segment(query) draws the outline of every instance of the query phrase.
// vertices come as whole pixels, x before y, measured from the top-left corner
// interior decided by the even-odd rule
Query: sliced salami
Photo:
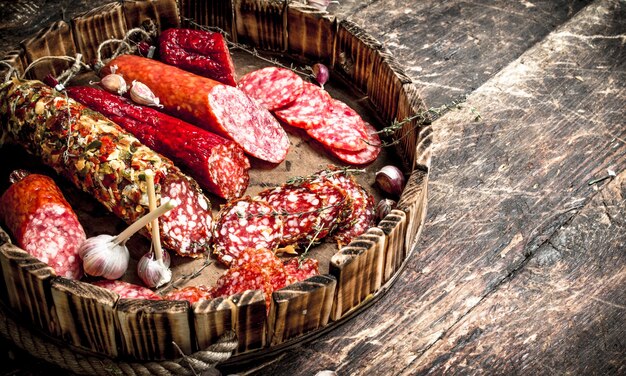
[[[367,145],[364,141],[368,138],[364,122],[358,113],[342,102],[338,100],[332,99],[329,106],[329,110],[322,123],[316,126],[307,128],[307,134],[329,148],[349,151],[354,152],[366,149]]]
[[[319,263],[316,259],[308,258],[305,259],[301,262],[299,258],[292,258],[285,261],[284,266],[286,272],[293,281],[293,282],[302,281],[306,279],[315,275],[319,275]]]
[[[345,191],[340,187],[325,179],[316,179],[312,181],[305,181],[301,186],[318,196],[322,202],[322,206],[318,213],[319,221],[312,231],[308,233],[306,239],[312,241],[317,241],[323,239],[336,228],[338,224],[343,222],[346,214],[346,205],[349,205],[349,199]]]
[[[275,116],[287,124],[294,127],[306,129],[320,126],[324,123],[324,119],[328,114],[331,98],[329,94],[321,88],[308,82],[303,82],[303,93],[292,103],[287,107],[280,110],[274,111]]]
[[[216,220],[213,234],[214,238],[214,253],[220,262],[229,265],[239,257],[240,253],[249,248],[257,249],[266,248],[272,250],[279,246],[283,224],[280,218],[266,202],[246,196],[246,197],[230,202],[220,209]]]
[[[245,263],[245,264],[228,269],[218,280],[212,291],[214,297],[228,296],[249,290],[260,290],[264,292],[266,300],[266,305],[268,312],[273,291],[274,291],[267,274],[259,266],[252,263]]]
[[[370,124],[366,122],[365,125],[368,137],[366,142],[367,146],[364,150],[353,152],[332,148],[328,150],[341,161],[354,165],[363,165],[368,164],[376,160],[381,150],[381,141],[375,128]]]
[[[180,289],[174,290],[165,295],[162,299],[169,300],[174,300],[187,301],[191,304],[201,300],[209,300],[213,298],[212,290],[206,286],[201,285],[199,286],[188,286]]]
[[[239,267],[251,263],[258,266],[266,273],[271,285],[274,290],[280,289],[290,282],[288,276],[280,260],[273,251],[265,248],[256,249],[248,248],[242,252],[233,264],[234,267]]]
[[[306,187],[289,184],[259,193],[259,197],[270,205],[274,210],[280,214],[283,222],[283,230],[280,245],[289,245],[301,242],[310,241],[310,234],[315,233],[314,229],[320,222],[320,218],[319,213],[323,206],[323,202],[317,194]]]
[[[271,111],[280,109],[287,106],[296,100],[302,94],[304,83],[301,77],[288,69],[277,67],[266,67],[246,74],[240,80],[237,86],[245,93],[256,100],[266,108]]]
[[[141,286],[118,280],[105,280],[92,281],[92,284],[114,292],[124,299],[136,299],[157,300],[161,300],[161,297],[151,290],[145,287]]]
[[[11,174],[11,179],[13,183],[0,198],[0,218],[6,225],[20,247],[41,261],[52,267],[57,275],[72,279],[78,279],[83,275],[81,259],[78,254],[79,247],[86,239],[85,233],[76,215],[53,180],[47,176],[36,174],[29,174],[22,169]]]

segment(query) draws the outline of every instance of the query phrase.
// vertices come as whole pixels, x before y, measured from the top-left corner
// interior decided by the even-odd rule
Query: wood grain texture
[[[39,59],[49,56],[65,56],[76,57],[76,51],[75,44],[70,25],[63,21],[59,21],[47,28],[42,30],[33,37],[22,42],[21,47],[24,51],[27,66]],[[32,79],[45,77],[48,73],[57,76],[73,65],[69,62],[56,60],[43,60],[29,70],[28,77]]]
[[[330,66],[334,66],[334,46],[336,42],[337,28],[337,22],[336,17],[323,11],[317,10],[316,8],[295,2],[289,2],[287,9],[287,24],[288,52],[292,55],[301,57],[308,61],[315,63],[321,62]]]
[[[266,300],[263,292],[259,290],[248,290],[248,291],[230,296],[229,299],[236,305],[234,329],[239,343],[238,353],[246,352],[263,348],[267,346],[268,339],[267,332],[267,321]]]
[[[237,307],[234,302],[227,298],[223,297],[219,297],[211,300],[202,300],[192,305],[195,333],[197,344],[199,350],[205,349],[212,344],[216,342],[223,335],[229,331],[234,330],[235,324],[235,319],[237,316]]]
[[[360,26],[348,20],[340,20],[338,27],[334,55],[334,64],[331,68],[345,75],[352,85],[363,92],[367,92],[367,86],[372,68],[372,64],[377,52],[383,47],[378,41],[374,39]]]
[[[90,284],[59,277],[54,277],[51,282],[50,288],[59,325],[60,337],[67,343],[75,346],[84,348],[116,358],[118,354],[118,344],[116,334],[114,306],[119,298],[118,294]]]
[[[286,13],[287,2],[280,0],[234,0],[233,4],[234,10],[236,34],[233,35],[235,41],[239,43],[249,45],[255,48],[274,51],[285,51],[287,48],[287,43],[286,24],[287,20]]]
[[[215,26],[225,31],[231,37],[236,36],[236,29],[234,31],[233,2],[229,0],[182,0],[178,2],[179,4],[181,17],[183,26],[194,28],[195,26],[187,21],[190,20],[202,26]]]
[[[174,27],[180,27],[180,16],[178,7],[178,3],[174,0],[140,0],[138,1],[125,1],[122,3],[123,11],[127,29],[131,29],[135,27],[143,25],[147,22],[154,23],[158,32]]]
[[[426,110],[426,106],[421,96],[420,96],[418,87],[411,83],[404,85],[399,94],[396,121],[401,124],[400,129],[394,133],[394,139],[398,140],[395,148],[400,159],[406,171],[411,171],[414,169],[421,169],[427,172],[430,165],[432,156],[432,128],[430,124],[425,124],[421,115]]]
[[[421,169],[415,169],[408,177],[403,193],[398,202],[396,209],[405,212],[407,224],[405,245],[408,253],[413,251],[423,228],[427,211],[428,183],[428,173]]]

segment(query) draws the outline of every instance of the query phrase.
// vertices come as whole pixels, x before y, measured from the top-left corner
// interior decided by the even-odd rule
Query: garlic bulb
[[[404,188],[405,180],[403,173],[395,166],[387,165],[377,172],[376,175],[375,180],[380,189],[389,194],[396,196],[400,196]]]
[[[122,76],[114,73],[112,73],[103,77],[99,83],[99,85],[107,91],[118,95],[122,95],[126,93],[128,89],[126,82]]]
[[[314,65],[313,65],[312,69],[313,75],[314,75],[316,80],[321,86],[323,89],[324,84],[328,81],[329,77],[329,70],[324,64],[318,63]]]
[[[142,217],[136,221],[118,235],[114,236],[104,234],[89,238],[82,244],[78,251],[83,263],[83,267],[86,274],[93,276],[100,276],[110,279],[116,279],[121,277],[127,269],[130,256],[125,243],[131,236],[145,226],[146,224],[175,207],[176,203],[171,200],[163,204],[155,210]]]
[[[155,95],[148,87],[148,86],[136,80],[132,82],[130,90],[130,98],[136,103],[141,105],[162,107],[159,100]]]
[[[170,258],[168,253],[164,252],[161,259],[159,260],[154,257],[154,253],[150,252],[140,258],[137,267],[137,273],[146,286],[151,287],[155,287],[157,288],[171,281],[172,276],[172,272],[169,268],[170,262]]]

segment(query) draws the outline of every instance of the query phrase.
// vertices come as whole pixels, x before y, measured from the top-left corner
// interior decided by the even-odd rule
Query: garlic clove
[[[378,203],[376,207],[376,217],[378,221],[382,220],[383,219],[395,208],[397,204],[396,201],[389,199],[383,199],[378,202]]]
[[[100,86],[107,91],[118,95],[122,95],[126,93],[128,89],[126,82],[122,76],[118,74],[112,73],[103,77],[99,83]]]
[[[324,64],[318,63],[314,65],[313,64],[312,71],[314,76],[316,80],[321,86],[323,89],[324,84],[328,81],[329,77],[329,70]]]
[[[108,279],[119,279],[127,270],[130,258],[129,252],[126,246],[122,244],[116,244],[114,236],[103,234],[89,238],[81,245],[78,252],[83,262],[83,268],[86,274],[93,276],[101,276]]]
[[[403,173],[396,167],[391,165],[387,165],[377,172],[375,178],[376,183],[380,188],[380,189],[389,194],[396,196],[400,196],[404,188],[405,183],[405,179]]]
[[[155,95],[148,87],[148,86],[136,80],[132,82],[130,90],[130,98],[136,103],[141,105],[161,107],[160,101]]]
[[[150,252],[140,258],[137,267],[137,273],[147,287],[157,288],[171,281],[172,276],[172,272],[169,268],[170,262],[170,258],[168,252],[163,252],[161,261],[156,259],[154,253]]]

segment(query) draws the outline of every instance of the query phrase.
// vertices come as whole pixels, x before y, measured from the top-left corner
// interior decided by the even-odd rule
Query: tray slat
[[[195,28],[186,21],[191,20],[200,25],[205,25],[217,27],[229,34],[230,37],[236,34],[233,21],[233,2],[230,0],[180,0],[180,11],[182,19],[182,24],[186,27]]]
[[[303,4],[294,2],[290,2],[287,9],[287,22],[288,50],[290,54],[302,57],[313,62],[322,62],[331,66],[335,64],[334,57],[335,46],[337,31],[337,22],[336,17],[325,12]]]
[[[228,331],[234,330],[237,305],[231,300],[224,297],[220,297],[210,300],[202,300],[193,304],[192,308],[194,317],[194,324],[198,349],[202,350],[217,342],[218,339]]]
[[[110,3],[79,16],[72,19],[72,29],[77,51],[82,53],[86,62],[91,63],[96,60],[98,47],[103,42],[111,38],[122,39],[127,31],[127,27],[123,9],[121,3]],[[102,48],[102,60],[106,57],[110,57],[117,46],[108,45]]]
[[[363,92],[367,94],[368,83],[372,68],[373,59],[382,47],[382,45],[356,24],[347,20],[341,20],[338,25],[337,38],[335,45],[333,68],[340,72],[344,73],[352,84]]]
[[[41,31],[36,35],[22,42],[21,45],[25,52],[25,58],[29,64],[40,58],[48,56],[68,56],[75,57],[76,51],[74,40],[70,25],[63,21],[58,21],[49,27]],[[28,77],[33,78],[43,77],[50,73],[57,76],[65,70],[71,67],[72,63],[58,60],[46,60],[38,63],[29,70]]]
[[[402,196],[398,202],[397,209],[406,213],[407,222],[406,239],[405,243],[408,250],[412,251],[419,236],[426,216],[427,200],[427,193],[428,173],[420,169],[415,169],[408,178],[406,186]]]
[[[180,16],[176,0],[144,0],[140,1],[123,1],[122,6],[127,30],[140,26],[149,21],[155,24],[157,31],[162,31],[174,27],[180,27]]]
[[[249,45],[267,50],[276,51],[285,51],[287,48],[286,17],[286,2],[278,0],[234,0],[235,29],[237,31],[234,35],[236,42]]]
[[[234,328],[239,344],[237,351],[239,353],[260,349],[266,347],[267,343],[267,325],[266,302],[263,292],[258,290],[250,290],[245,292],[236,294],[228,297],[236,306],[235,315],[235,323]]]
[[[382,229],[387,238],[387,244],[385,260],[385,281],[390,280],[395,273],[401,266],[406,256],[405,240],[407,223],[406,222],[406,214],[402,211],[394,209],[390,214],[385,217],[377,226]]]

